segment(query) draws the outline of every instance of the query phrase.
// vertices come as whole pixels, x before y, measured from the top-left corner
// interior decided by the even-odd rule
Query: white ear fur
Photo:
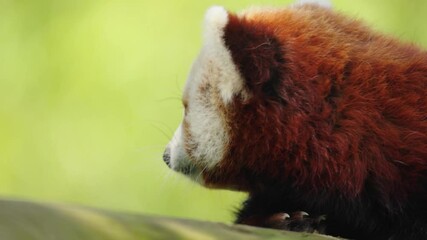
[[[222,98],[225,103],[229,103],[237,93],[242,93],[244,96],[243,89],[243,80],[232,58],[232,56],[228,48],[226,47],[224,37],[224,31],[229,21],[229,13],[222,6],[213,6],[207,10],[205,17],[204,28],[204,46],[202,51],[204,52],[203,56],[209,58],[209,62],[215,66],[215,70],[211,70],[210,76],[217,79],[212,79],[213,81],[217,81],[219,90]]]
[[[228,14],[226,10],[223,7],[219,6],[213,6],[208,9],[205,15],[204,27],[205,31],[206,37],[210,36],[211,37],[217,36],[221,33],[228,22]]]
[[[224,29],[228,22],[228,13],[223,7],[219,6],[213,6],[208,9],[205,15],[204,26],[204,41],[205,45],[214,46],[221,43],[224,33]]]
[[[295,4],[296,6],[300,6],[306,4],[316,4],[322,7],[330,9],[333,7],[332,2],[329,0],[298,0]]]

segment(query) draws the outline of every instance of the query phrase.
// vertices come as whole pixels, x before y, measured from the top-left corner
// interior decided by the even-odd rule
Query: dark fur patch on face
[[[285,63],[283,47],[266,26],[256,24],[245,18],[240,18],[232,14],[229,17],[229,22],[225,29],[224,39],[227,47],[230,50],[233,60],[244,79],[247,87],[255,97],[270,97],[279,100],[281,95],[277,92],[280,88],[281,80],[283,77],[283,71]]]

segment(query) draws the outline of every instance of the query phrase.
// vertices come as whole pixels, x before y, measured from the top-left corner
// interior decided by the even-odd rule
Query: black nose
[[[166,166],[170,167],[170,149],[171,148],[167,147],[164,152],[163,155],[163,161],[168,165]]]

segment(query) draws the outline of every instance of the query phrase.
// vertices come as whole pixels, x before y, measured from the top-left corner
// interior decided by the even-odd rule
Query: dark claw
[[[279,213],[275,214],[268,218],[267,225],[277,229],[301,232],[308,232],[313,233],[311,232],[324,233],[325,231],[325,224],[326,216],[322,215],[314,217],[310,217],[308,213],[301,211],[297,211],[299,212],[294,212],[290,215],[286,213]]]
[[[299,220],[303,220],[305,218],[309,217],[309,214],[303,211],[299,211],[297,212],[293,212],[292,215],[292,219]]]

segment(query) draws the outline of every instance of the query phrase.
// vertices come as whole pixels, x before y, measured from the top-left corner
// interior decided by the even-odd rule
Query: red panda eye
[[[186,116],[188,111],[188,104],[187,103],[183,103],[184,109],[184,116]]]

